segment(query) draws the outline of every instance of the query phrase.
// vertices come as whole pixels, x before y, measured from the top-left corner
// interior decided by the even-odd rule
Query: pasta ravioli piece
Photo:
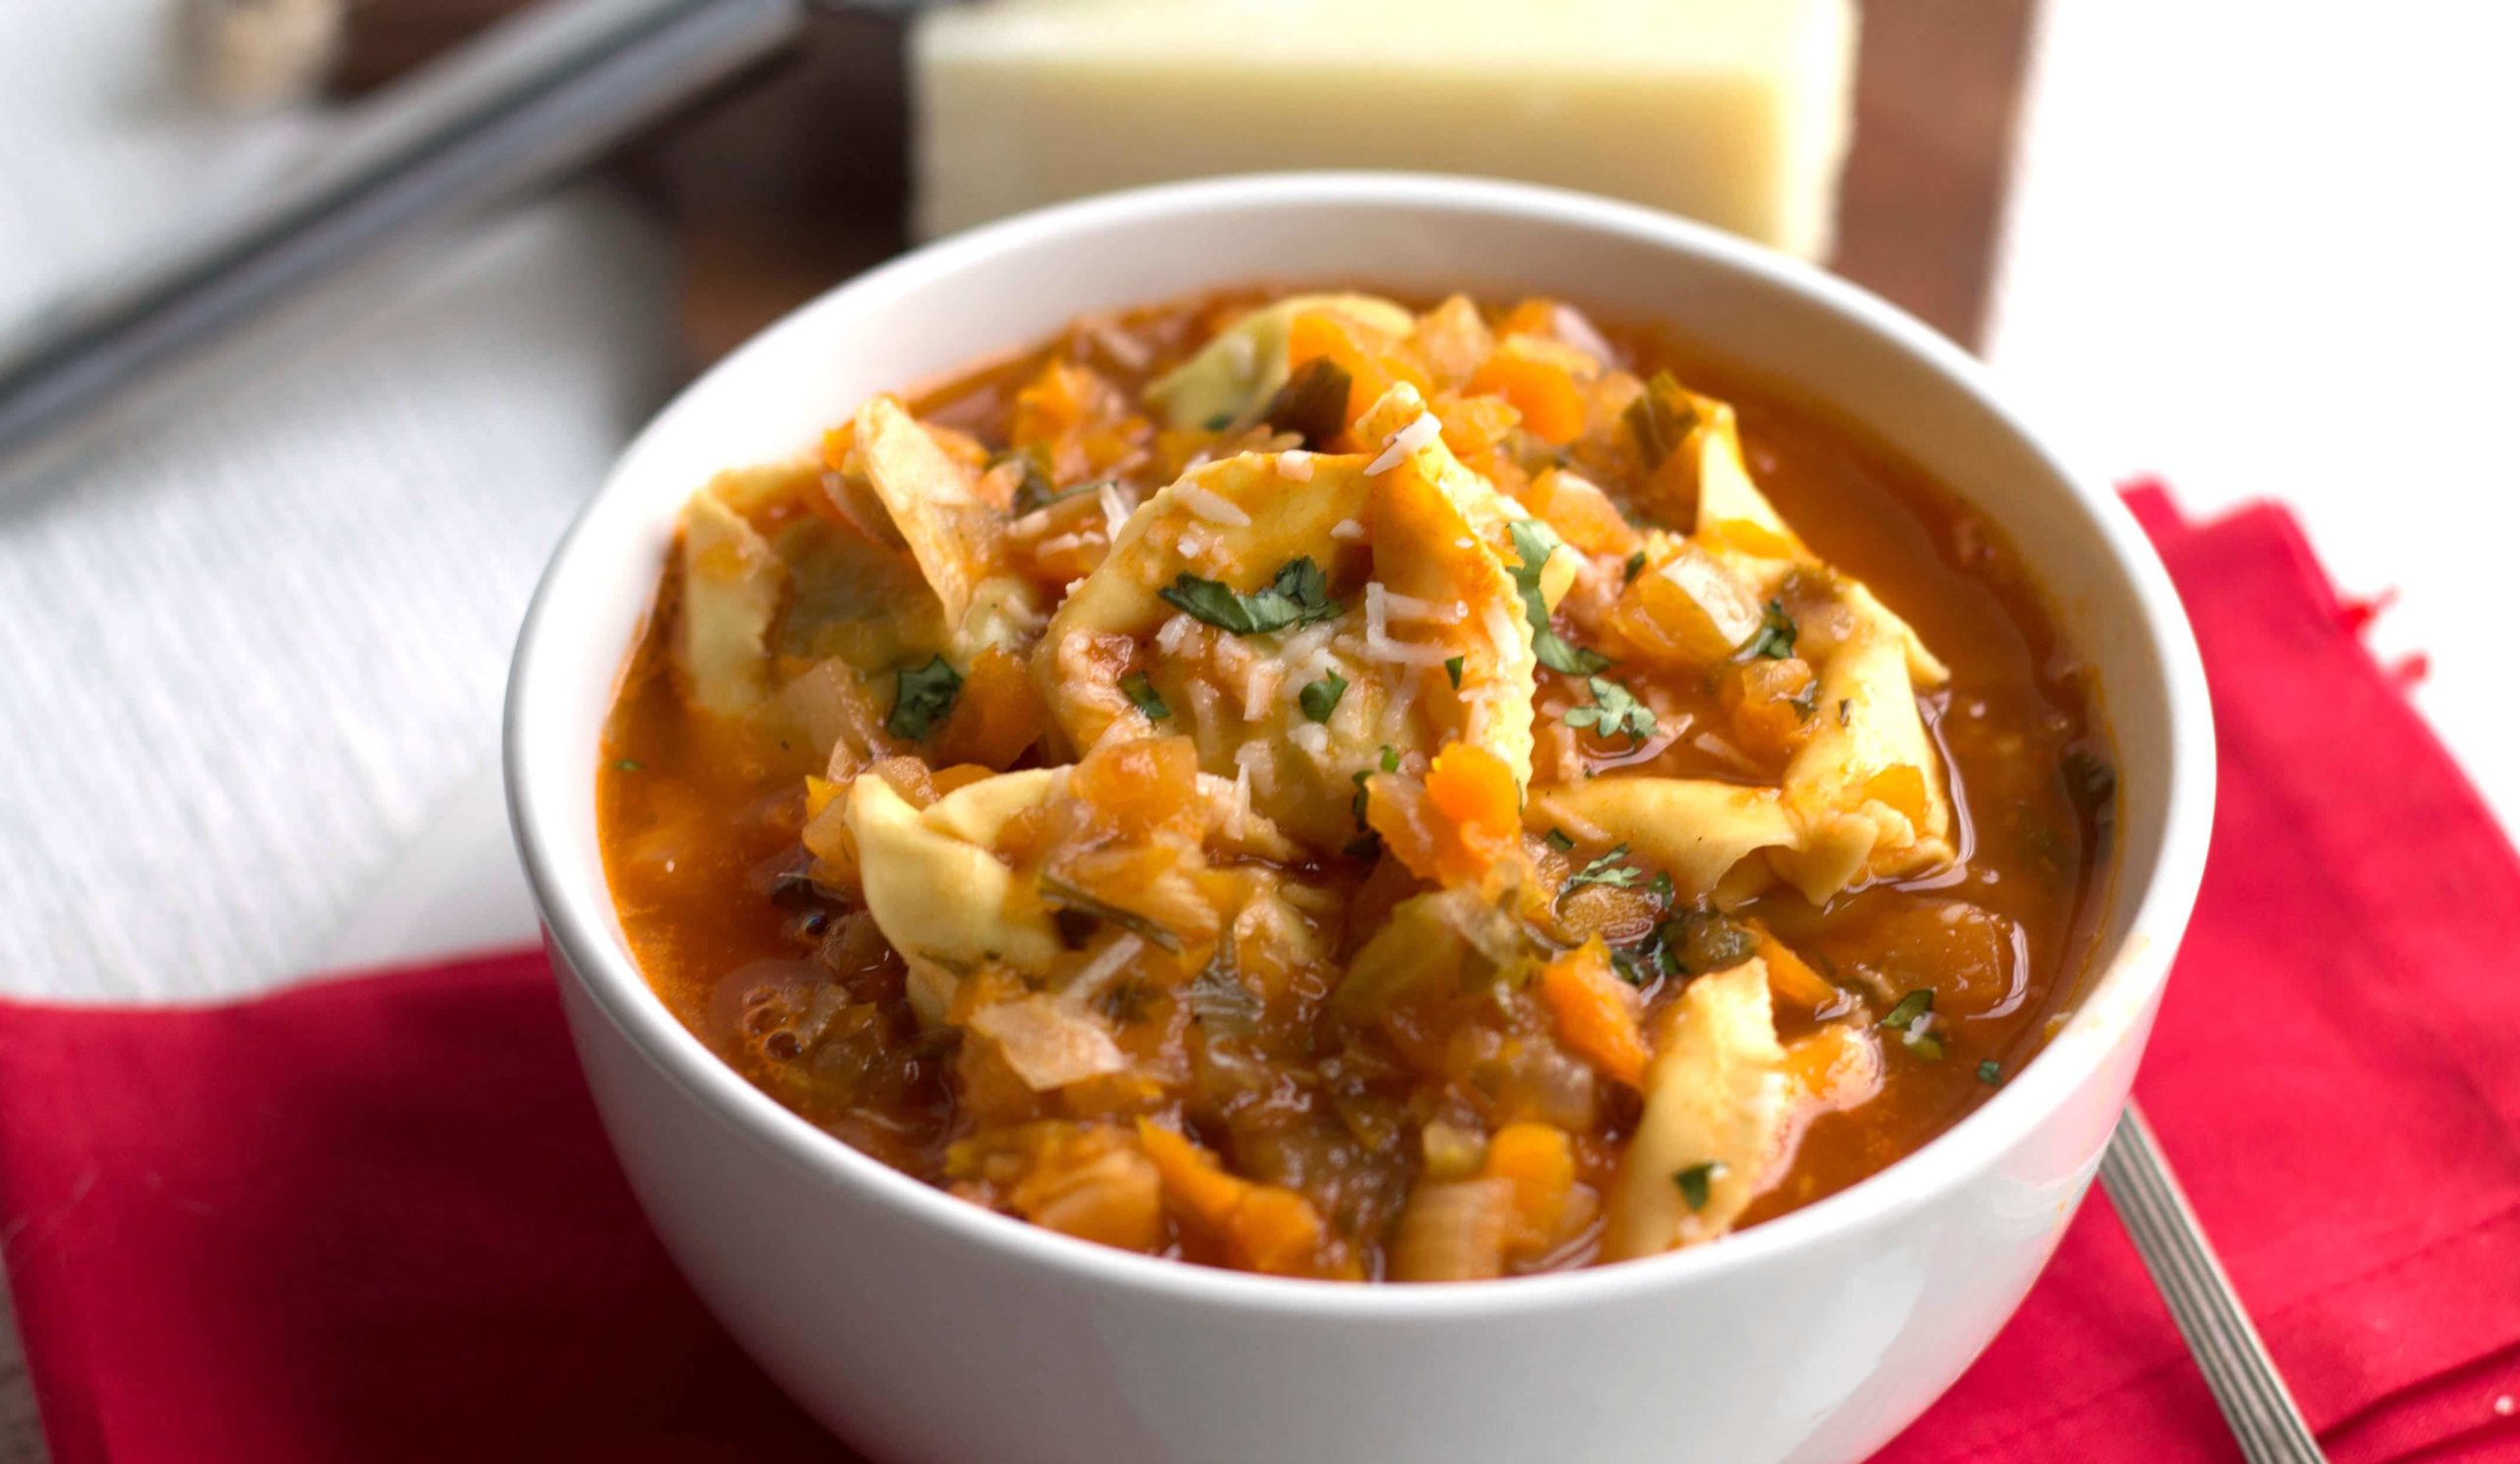
[[[974,446],[919,423],[891,396],[876,396],[853,418],[850,452],[830,485],[842,512],[879,538],[895,539],[909,552],[937,602],[958,658],[965,661],[987,646],[1018,647],[1042,623],[1038,592],[1022,581],[996,574],[996,552],[1007,503],[989,497]]]
[[[1782,871],[1815,904],[1865,877],[1905,873],[1945,863],[1953,858],[1951,809],[1941,765],[1915,704],[1904,646],[1885,627],[1860,624],[1854,636],[1821,664],[1812,733],[1785,770],[1784,793],[1803,828],[1798,848],[1775,856]]]
[[[1670,874],[1679,899],[1692,902],[1713,895],[1729,874],[1759,850],[1789,850],[1798,838],[1798,823],[1777,791],[1699,780],[1648,777],[1627,777],[1594,780],[1554,789],[1533,801],[1533,826],[1586,825],[1609,842],[1627,845],[1641,859]],[[1753,865],[1758,883],[1771,879],[1762,865]]]
[[[1219,428],[1246,426],[1268,404],[1290,377],[1290,328],[1296,315],[1316,310],[1335,310],[1386,334],[1407,336],[1416,323],[1407,309],[1379,297],[1351,292],[1290,296],[1247,314],[1212,339],[1196,355],[1148,386],[1144,395],[1173,428]]]
[[[1757,1193],[1777,1146],[1789,1106],[1783,1050],[1775,1035],[1765,960],[1756,958],[1691,982],[1663,1019],[1647,1080],[1645,1109],[1609,1199],[1601,1254],[1606,1259],[1625,1259],[1711,1240],[1727,1232]]]
[[[691,685],[693,704],[714,715],[724,717],[746,713],[766,696],[769,671],[768,635],[788,581],[786,567],[766,540],[712,487],[691,498],[684,515],[682,541],[683,596],[679,615],[677,656]]]
[[[1050,913],[1019,874],[992,852],[991,846],[1014,815],[1048,799],[1066,776],[1063,769],[1034,769],[988,778],[948,795],[923,810],[914,807],[879,776],[859,777],[851,786],[847,819],[858,847],[867,911],[910,968],[909,996],[924,1021],[940,1021],[959,978],[983,961],[996,960],[1026,970],[1044,970],[1063,948]]]
[[[1483,745],[1506,761],[1518,783],[1529,781],[1535,660],[1515,583],[1478,526],[1494,492],[1431,437],[1375,470],[1378,455],[1245,455],[1198,468],[1150,498],[1124,526],[1108,557],[1067,597],[1036,654],[1036,676],[1064,734],[1080,750],[1114,732],[1183,731],[1197,742],[1202,769],[1244,786],[1252,807],[1315,847],[1340,848],[1356,837],[1354,774],[1380,766],[1383,750],[1431,752],[1452,740]],[[1232,605],[1268,591],[1290,567],[1308,564],[1320,573],[1317,603],[1298,619],[1262,629],[1232,625]],[[1418,400],[1402,386],[1395,414]],[[1124,689],[1142,675],[1148,696]]]

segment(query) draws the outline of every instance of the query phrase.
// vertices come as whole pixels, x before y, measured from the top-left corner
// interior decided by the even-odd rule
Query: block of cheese
[[[917,229],[932,236],[1048,202],[1135,184],[1216,174],[1306,167],[1404,168],[1514,178],[1585,189],[1670,209],[1809,257],[1824,255],[1831,239],[1838,171],[1849,137],[1857,15],[1850,0],[985,0],[922,14],[910,37]]]

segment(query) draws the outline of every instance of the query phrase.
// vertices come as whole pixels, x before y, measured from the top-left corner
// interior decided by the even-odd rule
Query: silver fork
[[[2139,1109],[2130,1101],[2102,1159],[2100,1178],[2250,1464],[2312,1464],[2325,1458],[2224,1271]]]

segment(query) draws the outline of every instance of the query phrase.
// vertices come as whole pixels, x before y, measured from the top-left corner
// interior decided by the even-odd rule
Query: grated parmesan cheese
[[[1508,648],[1527,645],[1531,633],[1528,620],[1513,616],[1498,604],[1490,603],[1484,605],[1484,628],[1501,659]]]
[[[1613,363],[1616,357],[1616,350],[1580,311],[1563,304],[1554,306],[1552,321],[1554,334],[1563,342],[1592,355],[1605,364]]]
[[[1366,469],[1367,476],[1376,476],[1388,471],[1437,440],[1441,434],[1441,424],[1431,413],[1421,413],[1419,416],[1387,437],[1385,449]]]
[[[1276,470],[1283,478],[1295,481],[1307,481],[1313,477],[1314,467],[1311,453],[1298,449],[1278,454]]]
[[[1116,482],[1106,481],[1100,486],[1098,500],[1104,516],[1107,535],[1115,544],[1130,515],[1130,509],[1121,497]]]
[[[1261,795],[1266,796],[1275,792],[1274,767],[1270,760],[1269,746],[1262,742],[1247,742],[1235,752],[1234,757],[1240,776],[1246,776]]]
[[[1176,497],[1196,517],[1210,523],[1233,528],[1248,527],[1251,521],[1247,513],[1223,496],[1203,486],[1184,482],[1176,485]]]
[[[1365,536],[1366,530],[1358,521],[1352,519],[1344,519],[1330,529],[1330,537],[1334,540],[1343,542],[1353,542],[1362,540]]]
[[[1035,548],[1036,554],[1054,555],[1085,547],[1095,542],[1089,537],[1081,534],[1068,534],[1040,541]]]
[[[1366,627],[1363,651],[1365,658],[1383,663],[1410,666],[1439,666],[1450,657],[1444,647],[1414,645],[1393,640],[1388,630],[1390,608],[1394,599],[1379,581],[1368,581],[1365,602]]]
[[[1165,621],[1156,633],[1156,641],[1160,649],[1168,656],[1179,656],[1185,643],[1195,632],[1195,622],[1185,613],[1176,612]]]
[[[1288,734],[1290,742],[1317,762],[1326,761],[1330,746],[1330,732],[1326,726],[1306,721],[1292,728]]]
[[[1243,683],[1243,720],[1256,724],[1265,717],[1283,678],[1278,668],[1265,663],[1255,661],[1245,668]]]
[[[1387,614],[1401,618],[1443,624],[1459,623],[1465,617],[1466,609],[1458,601],[1446,605],[1385,590],[1383,599]]]
[[[1251,812],[1251,778],[1249,764],[1243,764],[1238,767],[1224,824],[1224,831],[1228,839],[1239,840],[1245,836],[1247,822]]]

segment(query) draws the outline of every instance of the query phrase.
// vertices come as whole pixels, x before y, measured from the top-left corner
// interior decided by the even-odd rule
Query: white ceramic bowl
[[[1599,1459],[1850,1460],[1904,1427],[1961,1372],[2016,1306],[2075,1211],[2126,1093],[2199,881],[2214,788],[2209,705],[2190,633],[2161,566],[2112,493],[2072,478],[1999,404],[1975,361],[1914,320],[1840,281],[1712,230],[1640,208],[1532,187],[1410,175],[1302,174],[1219,180],[1131,192],[1030,215],[934,245],[827,293],[764,334],[686,390],[631,446],[557,552],[527,620],[510,686],[505,757],[512,813],[590,1084],[626,1171],[663,1241],[733,1334],[790,1393],[869,1455],[906,1464],[1199,1461],[1309,1464]],[[865,397],[1046,336],[1077,314],[1258,280],[1563,296],[1614,318],[1669,320],[1715,352],[1834,404],[1961,493],[2008,532],[2100,678],[2122,772],[2118,865],[2092,986],[2056,1039],[1975,1114],[1880,1175],[1809,1207],[1701,1248],[1577,1274],[1431,1287],[1347,1286],[1230,1274],[1099,1248],[954,1200],[832,1140],[746,1084],[677,1024],[635,969],[606,892],[593,807],[599,729],[665,560],[678,507],[717,469],[801,453]]]

